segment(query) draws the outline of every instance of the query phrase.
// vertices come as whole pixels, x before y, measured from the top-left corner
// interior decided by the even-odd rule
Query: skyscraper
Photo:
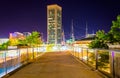
[[[60,44],[61,42],[61,40],[62,36],[61,38],[62,32],[62,8],[56,4],[52,4],[54,5],[48,5],[47,8],[47,42],[50,44]]]

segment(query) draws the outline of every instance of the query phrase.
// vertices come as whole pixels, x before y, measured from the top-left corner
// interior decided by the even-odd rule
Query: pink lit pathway
[[[10,78],[103,78],[102,76],[97,73],[97,71],[95,71],[89,70],[91,69],[82,63],[76,60],[70,53],[66,52],[48,52],[50,53],[46,53],[42,56],[36,61],[35,62],[24,67],[9,77]]]

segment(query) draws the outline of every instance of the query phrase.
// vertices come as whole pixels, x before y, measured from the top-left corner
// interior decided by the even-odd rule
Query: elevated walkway
[[[95,71],[92,70],[81,62],[77,60],[68,52],[49,52],[47,53],[46,53],[35,61],[35,62],[32,63],[27,65],[16,72],[7,78],[105,78],[103,77]]]

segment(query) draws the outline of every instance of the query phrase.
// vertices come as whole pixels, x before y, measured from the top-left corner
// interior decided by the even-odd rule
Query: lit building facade
[[[25,40],[27,36],[30,36],[32,34],[30,32],[26,32],[20,33],[22,32],[14,32],[9,34],[9,39],[11,43],[11,45],[15,45],[19,43],[19,40]]]
[[[61,38],[62,32],[62,8],[56,4],[52,4],[54,5],[48,5],[47,8],[47,43],[50,44],[60,44],[62,39],[61,40],[62,36]]]
[[[24,40],[25,38],[24,34],[19,32],[13,32],[15,33],[10,33],[9,35],[9,39],[15,39]]]
[[[7,38],[0,38],[0,45],[7,42],[8,41],[10,40]]]

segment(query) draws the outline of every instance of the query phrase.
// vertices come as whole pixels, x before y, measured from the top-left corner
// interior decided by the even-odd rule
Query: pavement
[[[105,78],[103,77],[95,71],[91,70],[91,69],[81,62],[77,60],[68,52],[49,52],[47,53],[46,53],[40,57],[34,62],[30,64],[29,64],[16,72],[7,78]]]

